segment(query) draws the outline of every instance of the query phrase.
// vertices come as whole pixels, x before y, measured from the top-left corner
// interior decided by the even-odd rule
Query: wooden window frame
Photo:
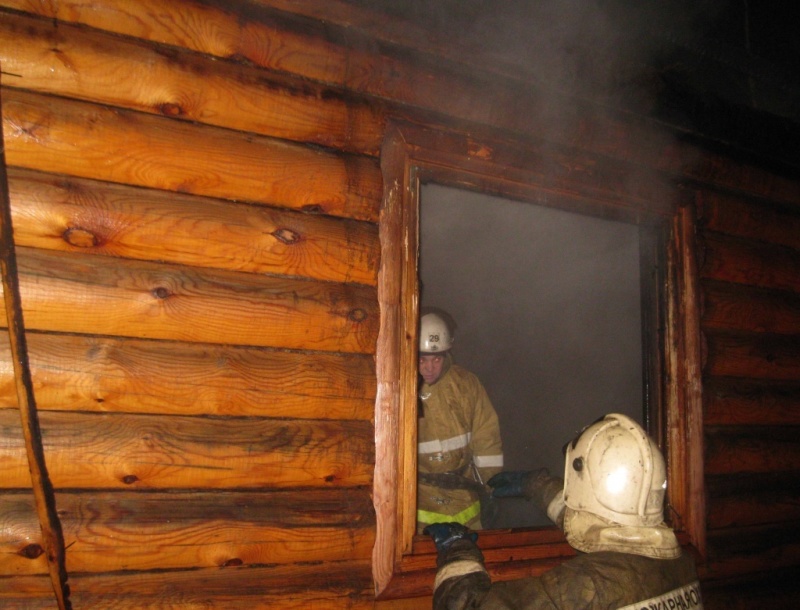
[[[668,518],[682,543],[702,555],[705,551],[705,538],[702,439],[701,365],[697,277],[694,247],[694,222],[689,189],[674,189],[686,200],[656,203],[657,199],[619,197],[610,192],[562,181],[556,184],[536,167],[547,157],[532,145],[486,135],[428,128],[394,121],[388,127],[381,158],[385,192],[380,215],[381,260],[378,287],[381,320],[376,355],[377,394],[375,419],[376,443],[374,502],[376,513],[376,541],[373,554],[373,574],[377,600],[430,595],[436,569],[436,550],[429,540],[414,536],[416,521],[416,353],[418,309],[418,233],[420,184],[429,182],[616,219],[659,228],[664,240],[650,247],[662,249],[659,283],[663,291],[656,316],[644,315],[645,331],[657,332],[660,341],[657,356],[644,363],[647,383],[657,383],[656,421],[649,423],[668,459]],[[560,531],[554,528],[483,531],[480,542],[490,574],[498,581],[540,574],[575,554]],[[653,173],[653,180],[668,180]]]

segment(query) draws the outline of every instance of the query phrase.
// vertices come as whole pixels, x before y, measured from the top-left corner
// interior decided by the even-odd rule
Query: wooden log
[[[371,224],[173,193],[12,169],[9,174],[16,245],[175,263],[255,273],[305,277],[329,281],[376,285],[378,243],[377,228]]]
[[[247,201],[376,222],[381,195],[381,179],[377,163],[369,158],[328,152],[275,139],[87,103],[7,89],[4,94],[4,119],[7,160],[10,165],[50,172],[192,194]]]
[[[780,246],[729,238],[711,234],[706,234],[702,241],[703,247],[700,270],[701,278],[711,279],[763,288],[785,290],[800,294],[800,251],[796,251]]]
[[[790,565],[797,566],[800,562],[800,525],[796,522],[789,524],[785,523],[750,527],[741,527],[710,531],[708,538],[709,543],[708,552],[709,567],[715,575],[722,576],[728,574],[760,571],[765,572]]]
[[[205,415],[256,416],[276,418],[338,419],[371,421],[374,413],[375,376],[373,359],[369,356],[304,353],[237,347],[93,337],[28,333],[28,343],[37,404],[40,410],[123,412],[166,415]],[[0,407],[15,407],[16,401],[8,345],[4,332],[0,331]]]
[[[777,383],[725,378],[710,378],[704,385],[704,423],[708,426],[733,425],[760,425],[793,426],[800,425],[800,383],[794,382]]]
[[[72,581],[72,598],[76,608],[100,608],[112,610],[140,610],[144,608],[217,608],[221,610],[245,607],[260,610],[279,608],[284,610],[372,610],[374,603],[369,562],[351,560],[326,563],[323,568],[317,561],[303,564],[251,567],[237,566],[196,570],[162,571],[129,574],[77,575]]]
[[[795,250],[800,250],[800,210],[789,206],[777,206],[766,200],[749,200],[708,190],[701,190],[696,199],[698,214],[698,222],[702,230],[773,244],[786,246]]]
[[[57,253],[20,247],[18,254],[22,298],[27,329],[171,340],[362,353],[374,352],[377,333],[378,317],[375,288],[315,282],[131,261],[98,256]]]
[[[221,58],[241,59],[265,68],[344,87],[358,93],[416,108],[415,114],[445,116],[515,132],[580,149],[690,179],[796,205],[800,188],[796,181],[708,152],[668,136],[644,122],[623,121],[599,115],[596,109],[580,103],[544,103],[553,99],[553,92],[545,93],[523,69],[500,70],[496,57],[479,59],[473,49],[453,48],[445,59],[434,50],[421,54],[410,49],[426,48],[423,38],[387,45],[384,26],[360,31],[347,23],[336,23],[330,0],[325,0],[321,13],[305,14],[302,6],[282,0],[259,0],[263,8],[249,4],[234,12],[226,5],[185,0],[165,4],[156,0],[104,0],[102,11],[84,0],[61,0],[56,4],[39,0],[0,0],[0,5],[46,17],[205,53]],[[346,6],[349,16],[355,11],[353,4]],[[210,33],[207,24],[215,24]]]
[[[42,533],[31,492],[17,493],[5,491],[0,494],[0,608],[4,595],[10,593],[4,588],[5,577],[12,575],[33,574],[48,575],[49,571]],[[51,598],[54,594],[52,582],[48,576],[45,591]],[[35,586],[32,591],[39,591],[41,587]],[[41,585],[40,581],[36,580],[32,584]]]
[[[196,492],[148,493],[118,492],[58,493],[57,502],[68,548],[68,567],[71,573],[86,573],[242,566],[369,559],[374,541],[374,516],[368,487],[357,489],[308,490],[282,493],[230,492],[214,493]],[[47,569],[40,554],[41,534],[34,514],[31,494],[2,494],[0,498],[0,513],[12,519],[13,530],[0,529],[0,574],[35,574]]]
[[[10,576],[0,576],[0,607],[12,609],[37,610],[52,610],[56,604],[52,583],[48,577],[44,576],[14,575]]]
[[[791,381],[800,378],[800,348],[796,336],[788,336],[753,334],[716,331],[705,331],[706,343],[706,357],[704,371],[705,377],[730,377],[757,380]]]
[[[800,428],[791,427],[750,426],[731,428],[707,428],[705,434],[705,475],[746,473],[795,472],[800,470]]]
[[[748,610],[755,608],[794,609],[800,596],[800,581],[797,577],[797,567],[790,567],[786,569],[771,570],[767,572],[756,571],[752,574],[738,575],[734,578],[706,580],[701,583],[704,610]]]
[[[277,75],[252,66],[218,61],[189,52],[113,36],[97,31],[17,14],[6,14],[0,21],[0,61],[4,70],[22,77],[4,84],[41,92],[75,98],[290,140],[313,143],[358,153],[377,154],[382,136],[384,119],[378,105],[345,98],[339,92]]]
[[[703,328],[724,329],[781,334],[800,334],[800,294],[793,292],[760,289],[742,285],[711,281],[705,281],[702,286],[702,324]]]
[[[715,529],[785,522],[800,521],[800,471],[792,472],[723,476],[725,475],[711,476],[707,482],[708,529]]]
[[[247,418],[202,418],[147,415],[44,412],[40,413],[45,455],[54,488],[181,489],[206,489],[255,488],[280,489],[297,487],[328,488],[371,485],[374,462],[374,430],[369,422],[341,422],[302,420],[263,420]],[[30,488],[30,477],[20,437],[18,415],[12,410],[1,410],[0,429],[6,438],[0,448],[0,487],[7,488]]]

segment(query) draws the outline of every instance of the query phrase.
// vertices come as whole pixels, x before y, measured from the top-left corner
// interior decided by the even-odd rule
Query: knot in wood
[[[41,545],[34,543],[27,545],[19,550],[18,554],[28,559],[35,559],[44,553],[44,549]]]
[[[271,233],[271,235],[281,242],[285,244],[290,245],[296,243],[300,240],[300,235],[296,232],[290,229],[286,228],[280,228]]]
[[[302,207],[301,210],[305,212],[311,213],[318,214],[324,213],[324,209],[321,205],[317,204],[310,204]]]
[[[365,310],[360,308],[357,308],[352,310],[348,313],[348,317],[351,321],[359,323],[367,319],[367,314]]]
[[[139,482],[138,476],[132,474],[130,475],[126,475],[122,478],[122,482],[127,485],[135,484],[138,480]]]
[[[153,296],[158,299],[165,299],[170,296],[170,292],[167,288],[163,287],[158,287],[152,290]]]
[[[73,246],[83,248],[90,248],[98,245],[99,241],[96,235],[92,232],[86,229],[79,227],[71,227],[62,234],[64,241]]]
[[[184,113],[184,111],[180,105],[175,103],[164,103],[157,106],[160,113],[166,116],[182,116]]]
[[[242,559],[238,558],[233,558],[226,561],[221,565],[224,567],[231,567],[240,566],[244,563]]]

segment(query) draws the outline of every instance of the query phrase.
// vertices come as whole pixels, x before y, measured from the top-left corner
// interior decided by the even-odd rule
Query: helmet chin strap
[[[575,549],[588,553],[602,551],[609,551],[634,554],[660,559],[673,559],[680,556],[681,549],[673,530],[663,522],[656,526],[634,526],[620,525],[588,512],[566,508],[564,520],[564,529],[567,540]]]

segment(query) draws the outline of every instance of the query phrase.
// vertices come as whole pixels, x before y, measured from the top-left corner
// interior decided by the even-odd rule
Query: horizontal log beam
[[[338,489],[275,493],[235,492],[210,493],[204,492],[143,493],[117,492],[58,493],[57,504],[68,548],[68,567],[71,573],[84,573],[264,565],[352,559],[369,560],[374,542],[374,516],[368,487],[357,489]],[[0,514],[13,518],[13,529],[0,528],[0,575],[46,573],[47,567],[42,557],[41,536],[31,494],[0,493]]]
[[[793,472],[734,475],[716,475],[708,478],[706,491],[708,512],[707,525],[710,530],[743,526],[760,525],[774,523],[800,521],[800,470]]]
[[[498,69],[497,61],[477,63],[474,50],[450,49],[455,55],[444,58],[434,48],[420,54],[417,40],[396,45],[384,40],[385,27],[362,30],[337,20],[329,1],[324,3],[325,11],[306,14],[300,5],[279,0],[259,0],[263,8],[249,4],[236,13],[227,5],[190,1],[164,3],[157,0],[104,0],[105,10],[99,11],[83,0],[61,0],[56,4],[30,0],[0,0],[3,6],[70,23],[79,23],[103,30],[206,53],[221,59],[245,60],[266,69],[307,78],[417,109],[416,114],[448,115],[453,119],[483,124],[572,147],[578,143],[582,150],[662,171],[677,178],[694,180],[796,205],[799,192],[795,181],[707,152],[665,133],[663,126],[597,115],[597,109],[572,100],[553,103],[553,91],[545,92],[514,65],[513,71]],[[205,25],[214,23],[212,35]],[[346,7],[348,16],[354,10],[352,5]]]
[[[378,243],[377,228],[372,224],[167,192],[53,175],[18,169],[10,169],[9,182],[16,245],[88,253],[264,274],[293,276],[337,282],[376,284]]]
[[[713,234],[706,234],[700,241],[700,254],[701,264],[699,269],[701,278],[771,289],[784,290],[800,294],[800,251],[796,251],[780,246],[724,237]]]
[[[708,426],[737,425],[760,425],[793,426],[800,425],[800,383],[794,382],[777,383],[727,378],[711,378],[705,382],[703,391],[704,403],[704,424]]]
[[[744,378],[756,381],[792,381],[800,379],[800,344],[796,336],[785,336],[727,332],[706,330],[704,333],[706,341],[706,356],[704,366],[704,377],[723,377]]]
[[[747,286],[714,281],[706,281],[701,284],[702,304],[702,312],[701,325],[705,328],[736,330],[782,334],[800,334],[800,293],[780,290],[770,290],[754,288]]]
[[[800,210],[786,206],[777,206],[765,200],[749,200],[708,190],[700,190],[697,196],[698,223],[704,230],[788,247],[800,251]]]
[[[705,475],[752,473],[794,472],[800,471],[800,428],[790,427],[747,427],[705,428]]]
[[[7,163],[12,166],[184,193],[239,200],[375,222],[381,196],[381,178],[377,162],[371,158],[332,153],[275,139],[130,111],[4,88],[3,115]]]
[[[229,344],[355,353],[374,353],[378,324],[375,288],[181,267],[80,254],[67,254],[27,248],[18,248],[18,265],[26,329],[35,330]]]
[[[292,420],[256,420],[249,418],[220,418],[162,417],[124,414],[70,413],[44,411],[40,416],[45,455],[54,489],[214,489],[257,488],[280,489],[299,487],[334,488],[371,485],[374,462],[374,432],[371,423]],[[16,409],[0,410],[0,482],[0,488],[29,488],[31,484]]]
[[[372,420],[376,388],[373,358],[367,356],[290,352],[252,348],[97,337],[28,333],[29,357],[39,410],[118,412],[164,415],[216,415],[282,418]],[[15,407],[17,402],[7,338],[4,331],[0,332],[0,408]]]
[[[210,61],[207,56],[108,34],[98,31],[7,12],[0,20],[0,58],[4,71],[20,77],[4,79],[6,85],[66,97],[75,98],[295,141],[312,143],[358,153],[376,155],[380,147],[385,119],[379,105],[361,102],[330,89],[243,64]]]

